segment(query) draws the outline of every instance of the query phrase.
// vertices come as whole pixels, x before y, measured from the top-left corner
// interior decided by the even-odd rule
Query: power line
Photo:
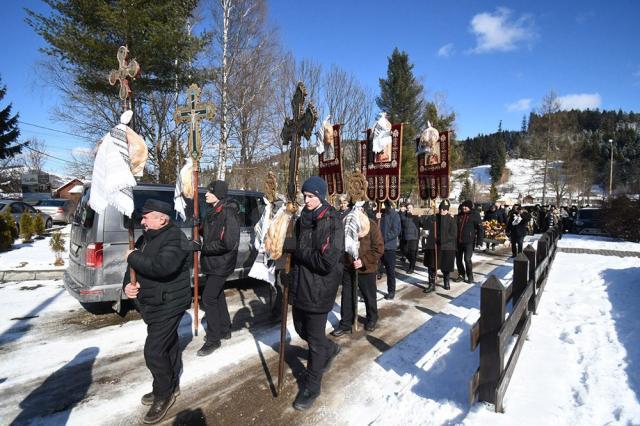
[[[22,146],[32,151],[46,156],[52,158],[56,160],[66,162],[64,163],[74,164],[74,162],[57,157],[41,151],[30,147],[31,146],[25,145]]]
[[[90,139],[90,138],[61,130],[52,128],[23,121],[19,120],[18,123],[23,124],[43,129],[60,133],[65,134],[79,138],[84,139]]]

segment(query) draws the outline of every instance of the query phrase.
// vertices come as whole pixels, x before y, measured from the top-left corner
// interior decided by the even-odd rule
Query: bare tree
[[[26,149],[22,156],[24,163],[29,169],[34,171],[41,172],[44,168],[46,161],[47,154],[46,153],[47,148],[45,142],[37,138],[33,138],[28,141],[28,145],[25,146]]]

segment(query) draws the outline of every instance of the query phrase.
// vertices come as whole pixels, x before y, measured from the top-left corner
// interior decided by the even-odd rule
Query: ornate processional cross
[[[297,185],[298,163],[300,152],[300,143],[302,135],[309,140],[318,117],[317,111],[312,102],[309,102],[305,109],[305,100],[307,93],[305,86],[302,82],[298,82],[291,104],[293,114],[293,118],[286,118],[284,126],[281,132],[281,138],[285,146],[291,142],[289,153],[289,171],[287,187],[287,197],[289,202],[296,204]]]
[[[109,83],[114,86],[118,81],[120,84],[119,97],[124,103],[131,93],[131,92],[127,78],[135,78],[140,72],[140,67],[136,60],[134,59],[127,63],[127,57],[129,52],[127,46],[120,46],[117,53],[117,59],[120,67],[116,70],[112,70],[109,75]]]
[[[175,123],[190,123],[190,129],[188,141],[188,147],[190,154],[194,161],[199,161],[202,154],[201,132],[200,125],[200,121],[206,119],[212,120],[215,115],[215,107],[210,103],[200,103],[200,96],[201,90],[196,84],[192,84],[187,91],[188,104],[177,109],[174,115]]]

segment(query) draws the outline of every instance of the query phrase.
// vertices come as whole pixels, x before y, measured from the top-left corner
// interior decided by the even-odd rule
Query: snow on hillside
[[[500,199],[517,200],[529,195],[537,199],[542,198],[544,160],[510,159],[506,163],[508,178],[505,182],[497,186],[498,193]],[[463,185],[465,173],[468,173],[468,178],[476,187],[477,192],[484,198],[489,196],[491,183],[490,170],[490,165],[481,165],[468,169],[459,169],[451,172],[451,186],[450,199],[458,199]],[[593,186],[591,190],[593,199],[602,198],[604,190],[598,186]],[[547,197],[555,197],[555,193],[548,183]],[[553,168],[556,164],[550,161],[549,168]]]

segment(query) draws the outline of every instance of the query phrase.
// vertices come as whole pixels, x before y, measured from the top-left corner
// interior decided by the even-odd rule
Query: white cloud
[[[90,155],[92,153],[92,149],[87,147],[74,147],[71,152],[73,156],[78,157],[82,157]]]
[[[507,105],[507,111],[512,112],[518,112],[527,111],[531,109],[531,103],[532,99],[528,98],[522,98],[513,103]]]
[[[558,97],[557,100],[559,104],[561,109],[566,110],[575,109],[580,110],[591,109],[595,109],[600,108],[602,100],[599,93],[588,94],[590,93],[583,93],[581,94],[570,94]]]
[[[529,15],[524,15],[515,20],[511,18],[511,10],[504,8],[498,8],[494,13],[486,12],[475,15],[471,20],[471,25],[470,30],[476,37],[476,47],[471,51],[474,53],[488,53],[494,51],[511,51],[517,49],[520,44],[530,42],[537,36],[533,27],[533,20]]]
[[[448,43],[439,48],[438,53],[437,51],[437,56],[442,57],[449,57],[453,54],[453,50],[454,46],[453,43]]]

